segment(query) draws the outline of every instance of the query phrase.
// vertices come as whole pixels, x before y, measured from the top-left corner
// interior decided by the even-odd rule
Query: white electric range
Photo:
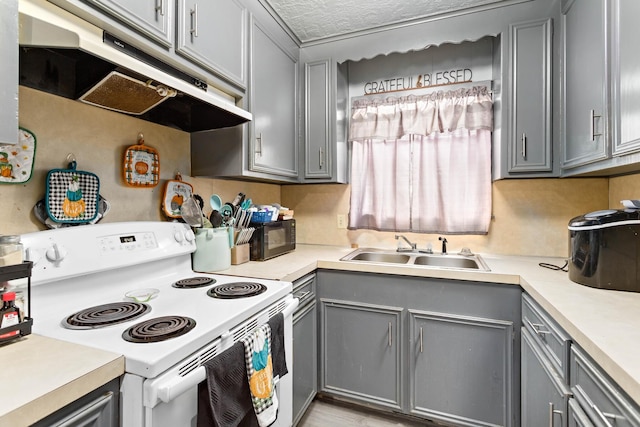
[[[121,382],[121,425],[127,427],[193,426],[197,415],[197,384],[206,379],[203,363],[231,346],[280,311],[285,315],[285,349],[288,366],[292,364],[292,314],[299,301],[291,296],[292,284],[287,282],[198,273],[191,269],[191,253],[196,250],[194,234],[186,224],[163,222],[125,222],[69,227],[21,235],[27,260],[33,261],[30,316],[34,319],[33,333],[119,353],[125,356],[125,374]],[[291,426],[292,375],[285,375],[278,383],[280,410],[275,426]],[[129,292],[140,293],[135,299],[126,296]]]

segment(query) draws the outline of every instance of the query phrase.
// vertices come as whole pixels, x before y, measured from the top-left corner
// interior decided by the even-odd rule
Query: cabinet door
[[[578,403],[575,398],[570,398],[568,402],[568,427],[594,427],[594,425],[589,419],[582,409]]]
[[[253,116],[252,127],[252,136],[250,140],[250,159],[249,169],[255,172],[262,172],[289,177],[298,177],[298,148],[296,119],[297,113],[297,58],[294,57],[279,44],[256,19],[252,19],[251,32],[251,70],[250,105]]]
[[[245,7],[235,0],[211,0],[207,1],[187,0],[178,0],[178,11],[177,30],[178,40],[176,51],[204,68],[232,81],[243,88],[246,88],[247,26],[247,12]]]
[[[510,155],[509,172],[552,172],[552,156],[551,86],[552,66],[551,62],[552,36],[552,19],[545,20],[510,25],[510,40],[511,46],[510,65],[512,81],[512,105],[510,123]]]
[[[312,302],[294,314],[293,325],[293,413],[294,426],[296,425],[305,413],[306,409],[316,395],[317,389],[317,376],[318,372],[317,359],[317,340],[316,303]]]
[[[331,132],[330,95],[330,60],[311,62],[305,64],[305,178],[331,178]]]
[[[563,11],[564,45],[564,128],[564,152],[563,167],[568,168],[607,158],[608,153],[607,134],[608,113],[606,105],[608,74],[606,70],[606,40],[605,23],[607,19],[607,2],[603,0],[574,0],[566,2]]]
[[[640,149],[640,122],[637,115],[640,110],[640,99],[638,95],[638,76],[640,72],[640,57],[637,53],[638,48],[637,44],[640,39],[640,27],[637,23],[637,18],[640,14],[640,1],[622,1],[612,2],[616,6],[612,14],[613,19],[612,28],[617,29],[614,33],[611,44],[614,68],[612,82],[614,86],[613,92],[614,96],[613,105],[616,110],[614,113],[616,134],[613,139],[615,143],[613,148],[614,154],[622,154]]]
[[[526,427],[538,427],[542,426],[557,427],[564,427],[567,413],[567,403],[570,392],[562,377],[555,369],[551,362],[540,348],[532,334],[523,326],[521,336],[521,358],[521,426]]]
[[[322,357],[321,384],[322,390],[362,401],[395,409],[401,409],[401,338],[402,334],[401,321],[402,308],[321,299],[321,353]]]
[[[511,400],[513,384],[512,371],[513,349],[513,323],[504,321],[432,312],[410,310],[411,414],[460,425],[514,426]]]
[[[114,17],[155,41],[163,45],[168,47],[173,45],[173,36],[175,0],[86,0],[89,3],[105,11]]]
[[[7,144],[18,144],[18,138],[18,46],[18,0],[0,1],[0,22],[2,25],[0,32],[0,54],[3,59],[0,63],[0,74],[3,78],[0,82],[0,101],[2,104],[2,109],[0,109],[0,145]]]

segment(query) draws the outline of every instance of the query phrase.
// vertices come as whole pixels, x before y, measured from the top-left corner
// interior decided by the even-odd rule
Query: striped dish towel
[[[264,324],[257,328],[253,333],[248,335],[243,341],[245,353],[245,362],[253,406],[260,427],[266,427],[272,424],[277,418],[278,402],[274,386],[272,357],[271,354],[271,330],[269,324]]]

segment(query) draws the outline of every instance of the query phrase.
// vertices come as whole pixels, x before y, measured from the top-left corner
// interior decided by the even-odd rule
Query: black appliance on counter
[[[250,260],[263,261],[295,250],[296,244],[296,223],[294,218],[288,220],[284,220],[261,223],[253,223],[251,224],[255,229],[250,242]]]
[[[640,292],[640,210],[632,209],[623,210],[606,210],[596,211],[571,219],[568,226],[569,232],[570,255],[569,264],[569,277],[572,281],[589,286],[604,289]]]

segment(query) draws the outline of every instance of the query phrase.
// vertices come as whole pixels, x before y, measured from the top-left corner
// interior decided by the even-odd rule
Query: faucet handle
[[[446,241],[448,240],[444,237],[441,236],[437,238],[439,239],[437,240],[442,241],[442,253],[443,255],[447,253],[447,249],[446,245],[448,241]]]

